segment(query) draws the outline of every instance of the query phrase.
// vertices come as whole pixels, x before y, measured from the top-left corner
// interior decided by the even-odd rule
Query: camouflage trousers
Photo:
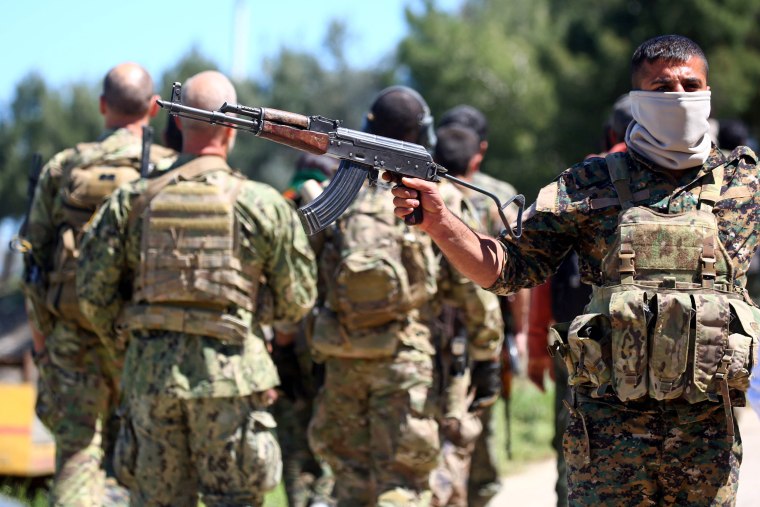
[[[555,355],[554,360],[555,383],[554,412],[555,433],[552,439],[552,445],[557,455],[557,481],[555,485],[555,489],[557,496],[557,507],[567,507],[568,503],[567,468],[563,451],[563,436],[568,423],[569,413],[563,401],[571,402],[570,391],[568,384],[568,373],[563,361],[559,355]]]
[[[121,459],[121,466],[131,469],[119,473],[133,476],[130,495],[131,506],[195,506],[200,492],[205,506],[241,506],[262,505],[265,493],[275,487],[281,479],[282,466],[279,446],[273,433],[275,425],[274,419],[263,407],[262,396],[257,394],[238,398],[205,398],[185,399],[163,396],[134,396],[129,399],[129,421],[134,434],[121,433],[116,453],[133,459]]]
[[[309,446],[307,435],[308,427],[313,411],[313,399],[298,396],[295,400],[281,395],[271,410],[278,425],[277,434],[282,453],[283,469],[283,480],[290,507],[308,507],[312,501],[330,504],[334,481],[333,474],[326,462],[313,454]]]
[[[673,407],[644,410],[634,410],[631,403],[614,405],[595,402],[582,402],[572,412],[563,442],[568,471],[569,505],[625,505],[648,506],[661,505],[730,506],[735,504],[742,450],[738,427],[735,422],[736,437],[733,441],[728,439],[726,417],[721,405],[705,403],[677,411]]]
[[[431,487],[433,494],[432,507],[465,507],[469,506],[468,497],[468,478],[469,480],[472,454],[476,444],[476,440],[481,435],[483,430],[481,420],[477,414],[467,413],[453,424],[450,419],[445,419],[440,423],[442,436],[441,461],[431,475]]]
[[[472,454],[468,484],[468,490],[469,506],[474,507],[483,507],[500,491],[501,487],[498,459],[496,452],[497,445],[495,430],[493,405],[480,410],[480,415],[483,431],[475,443]]]
[[[119,400],[117,369],[101,344],[97,336],[79,327],[59,320],[46,340],[46,350],[37,357],[39,376],[36,410],[38,416],[54,436],[56,448],[56,470],[51,493],[51,506],[73,506],[126,505],[127,499],[126,492],[111,479],[106,483],[106,471],[110,471],[117,426],[115,415]]]
[[[335,476],[335,492],[339,506],[408,506],[427,505],[430,499],[429,474],[437,465],[439,450],[438,426],[434,418],[436,401],[433,391],[433,361],[429,354],[404,347],[391,358],[370,360],[330,358],[326,363],[326,378],[317,400],[317,408],[309,429],[309,440],[314,452],[327,460]]]

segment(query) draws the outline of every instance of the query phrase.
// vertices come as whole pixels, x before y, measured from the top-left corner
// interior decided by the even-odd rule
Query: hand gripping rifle
[[[341,122],[320,116],[306,116],[281,110],[224,103],[217,111],[211,111],[181,105],[181,83],[174,82],[170,101],[157,100],[158,105],[173,115],[251,132],[255,135],[299,150],[321,155],[327,155],[342,160],[339,168],[329,185],[319,197],[298,209],[304,228],[309,235],[317,233],[335,221],[353,201],[367,178],[372,182],[377,181],[378,171],[391,171],[399,182],[401,176],[414,177],[436,182],[443,178],[484,194],[496,202],[501,218],[509,234],[516,239],[521,236],[524,195],[516,195],[504,204],[492,193],[448,174],[445,168],[433,162],[432,157],[423,146],[340,127]],[[514,201],[519,208],[515,228],[511,227],[504,211]],[[422,209],[418,207],[416,211],[405,218],[406,224],[413,225],[422,222]]]

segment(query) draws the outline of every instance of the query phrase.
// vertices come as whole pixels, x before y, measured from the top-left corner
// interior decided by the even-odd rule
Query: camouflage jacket
[[[507,294],[543,283],[556,271],[569,251],[574,249],[578,254],[581,279],[585,284],[602,285],[602,259],[615,241],[620,206],[603,158],[591,158],[566,170],[554,181],[541,190],[536,201],[526,212],[522,236],[517,242],[501,235],[501,243],[506,253],[502,274],[489,289],[498,294]],[[714,210],[718,220],[719,236],[730,258],[735,275],[735,284],[740,287],[745,286],[748,267],[757,245],[758,212],[760,208],[760,182],[758,178],[757,157],[748,147],[738,147],[727,159],[715,148],[704,165],[673,176],[632,151],[628,153],[632,192],[635,206],[644,206],[661,213],[679,213],[692,210],[696,207],[703,177],[724,163],[725,170],[720,200]]]
[[[504,337],[504,323],[498,298],[486,291],[454,269],[443,255],[439,253],[440,267],[438,284],[440,292],[439,302],[459,309],[468,336],[470,357],[476,361],[493,359],[499,356]],[[481,215],[471,202],[458,187],[444,180],[440,186],[440,192],[448,208],[454,211],[466,224],[474,229],[479,227]]]
[[[138,161],[142,150],[141,138],[125,128],[113,130],[106,130],[95,142],[79,144],[75,147],[64,150],[53,156],[42,169],[30,210],[26,240],[30,242],[32,258],[45,274],[53,268],[54,258],[59,240],[59,232],[65,221],[64,204],[62,193],[62,182],[64,171],[80,165],[83,159],[88,158],[89,153],[96,150],[114,156],[124,155]],[[44,306],[46,285],[26,288],[38,291],[38,301],[30,301],[35,307],[30,316],[39,330],[45,330],[55,318]],[[176,153],[163,147],[159,154],[164,158],[153,160],[157,168],[167,168],[176,158]],[[47,320],[47,325],[42,325],[37,319]],[[139,170],[137,162],[134,169]]]
[[[271,388],[280,382],[267,350],[260,324],[253,321],[252,331],[241,345],[228,344],[211,337],[163,331],[133,331],[127,353],[125,368],[130,373],[124,387],[131,394],[162,394],[181,398],[241,396]],[[258,266],[266,281],[267,293],[271,294],[271,317],[274,321],[296,322],[312,307],[316,294],[316,267],[313,253],[295,211],[277,191],[265,184],[246,180],[239,192],[236,203],[236,212],[240,225],[241,261]],[[135,200],[147,188],[148,180],[139,180],[118,189],[96,214],[83,240],[77,275],[77,291],[82,309],[103,341],[113,350],[119,348],[120,338],[114,330],[114,324],[125,305],[131,300],[130,279],[139,267],[142,219],[138,219],[130,226],[128,217]],[[238,307],[235,315],[243,321],[251,321],[251,314]],[[195,157],[183,156],[169,170],[186,163]]]

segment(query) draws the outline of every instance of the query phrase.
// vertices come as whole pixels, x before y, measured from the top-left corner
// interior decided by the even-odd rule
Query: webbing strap
[[[224,158],[217,156],[201,156],[175,169],[171,170],[157,178],[150,181],[144,193],[139,196],[134,203],[127,220],[131,228],[150,203],[153,198],[157,195],[168,185],[176,181],[181,177],[186,180],[190,180],[198,177],[207,172],[218,171],[224,171],[232,174],[232,171]]]
[[[627,162],[626,155],[618,153],[612,153],[605,156],[606,165],[611,180],[615,188],[620,204],[623,209],[630,209],[633,205],[633,197],[630,188],[630,175]]]
[[[705,176],[705,183],[702,184],[699,197],[699,209],[711,212],[714,206],[720,199],[721,191],[724,175],[724,166],[721,165],[713,169],[709,174]]]
[[[156,330],[177,332],[211,337],[234,343],[243,343],[247,335],[250,326],[233,315],[199,309],[180,308],[157,305],[135,305],[127,307],[119,319],[117,327],[123,330]]]

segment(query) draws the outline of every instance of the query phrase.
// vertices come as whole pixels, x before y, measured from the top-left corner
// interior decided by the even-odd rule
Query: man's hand
[[[419,226],[424,232],[441,223],[442,219],[448,211],[438,189],[438,184],[421,179],[405,177],[401,179],[400,184],[393,188],[392,193],[394,197],[395,215],[402,218],[412,213],[415,208],[421,207],[423,211],[423,220]],[[389,172],[385,172],[382,177],[387,181],[394,181],[398,183]]]
[[[472,386],[475,390],[475,396],[470,408],[470,412],[483,407],[487,407],[493,405],[497,400],[502,388],[501,373],[501,364],[500,359],[489,361],[477,361],[473,363],[471,374],[471,380]]]

